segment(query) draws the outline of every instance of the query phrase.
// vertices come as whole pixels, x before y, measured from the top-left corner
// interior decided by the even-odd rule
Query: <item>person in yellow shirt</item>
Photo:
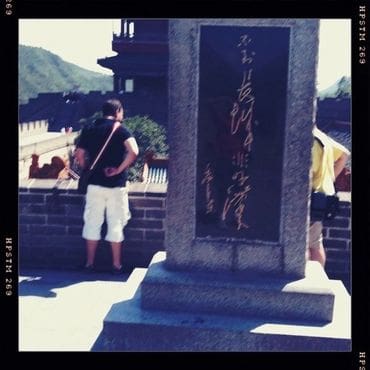
[[[344,168],[350,153],[345,147],[320,130],[314,124],[313,132],[314,140],[312,148],[311,181],[313,190],[322,192],[328,195],[335,195],[335,188],[334,184],[335,180]],[[323,267],[325,266],[326,256],[323,244],[323,234],[322,236],[323,225],[321,221],[316,221],[310,223],[308,250],[308,259],[318,261]]]

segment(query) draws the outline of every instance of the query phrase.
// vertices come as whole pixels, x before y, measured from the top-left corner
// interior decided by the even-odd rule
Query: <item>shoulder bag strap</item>
[[[114,133],[118,128],[120,126],[120,122],[116,121],[109,136],[105,142],[101,149],[97,155],[94,161],[90,167],[89,169],[90,171],[93,170],[97,163],[104,151],[112,137]]]

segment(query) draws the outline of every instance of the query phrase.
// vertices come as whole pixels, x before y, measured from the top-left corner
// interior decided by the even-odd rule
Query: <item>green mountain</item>
[[[350,97],[351,95],[351,79],[352,78],[343,76],[331,86],[323,90],[318,93],[319,98],[322,99],[328,97],[336,97],[340,98],[345,97]]]
[[[42,48],[19,45],[19,102],[22,104],[27,103],[28,99],[37,97],[38,93],[73,91],[77,91],[86,92],[94,90],[101,91],[113,91],[113,77],[87,70],[65,61],[58,56]]]

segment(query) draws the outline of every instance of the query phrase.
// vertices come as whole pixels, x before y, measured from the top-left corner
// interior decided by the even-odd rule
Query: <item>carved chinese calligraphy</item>
[[[216,236],[276,240],[279,234],[280,200],[281,178],[286,101],[286,93],[289,38],[289,30],[281,28],[233,27],[203,26],[201,31],[197,165],[197,236]]]
[[[202,180],[202,185],[206,185],[206,204],[207,202],[206,209],[206,213],[209,214],[213,213],[214,211],[215,206],[215,202],[213,198],[211,188],[211,184],[214,178],[210,164],[211,163],[208,163],[204,172],[204,176]]]
[[[237,90],[238,94],[238,99],[233,103],[233,108],[230,114],[231,118],[230,123],[230,135],[237,135],[243,141],[243,150],[234,155],[232,165],[235,169],[231,179],[231,184],[227,190],[227,197],[225,201],[221,217],[222,222],[225,222],[227,214],[231,211],[236,222],[237,231],[243,228],[248,228],[247,224],[243,222],[244,214],[246,210],[246,203],[249,191],[252,189],[248,181],[247,171],[249,155],[251,151],[253,140],[253,133],[252,122],[254,110],[255,97],[253,96],[252,75],[253,69],[252,67],[254,52],[247,49],[252,40],[247,34],[240,37],[240,42],[237,47],[241,49],[241,63],[243,66],[243,78],[240,86]]]

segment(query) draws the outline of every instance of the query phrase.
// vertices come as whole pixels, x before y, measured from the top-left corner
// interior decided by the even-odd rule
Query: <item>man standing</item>
[[[123,229],[130,218],[130,214],[128,202],[128,192],[126,187],[127,175],[127,170],[137,157],[139,150],[135,139],[129,131],[121,125],[116,129],[98,161],[89,180],[89,184],[87,188],[84,216],[84,225],[82,235],[86,242],[87,259],[84,269],[91,272],[94,268],[95,254],[101,235],[101,229],[105,216],[107,221],[107,233],[104,239],[111,243],[112,255],[112,273],[122,273],[121,254],[121,245],[124,238]],[[122,104],[119,100],[112,99],[105,102],[102,107],[103,118],[97,119],[93,125],[82,130],[75,153],[75,159],[80,167],[85,168],[95,159],[112,132],[116,122],[121,122],[124,116]]]
[[[311,168],[312,184],[312,189],[323,193],[327,195],[335,195],[335,180],[344,168],[350,153],[344,146],[334,140],[317,128],[315,123],[313,130],[314,140],[312,150],[312,164]],[[323,244],[323,234],[322,236],[323,225],[321,221],[311,222],[309,232],[308,259],[318,261],[324,268],[326,260],[325,250]]]

